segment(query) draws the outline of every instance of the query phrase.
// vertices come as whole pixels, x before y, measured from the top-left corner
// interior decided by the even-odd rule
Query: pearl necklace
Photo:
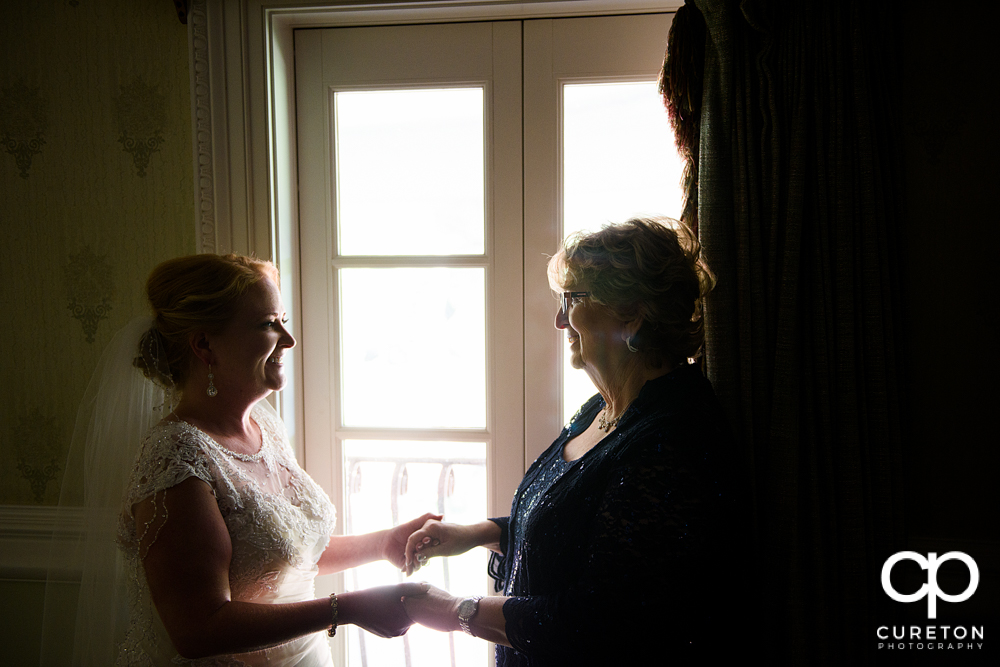
[[[599,414],[598,421],[598,429],[607,433],[614,428],[620,420],[622,415],[610,420],[605,417],[605,412],[607,411],[607,407]]]

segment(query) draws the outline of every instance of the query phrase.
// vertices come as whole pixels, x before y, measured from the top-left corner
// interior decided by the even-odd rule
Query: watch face
[[[476,600],[470,598],[462,601],[460,604],[458,611],[459,618],[467,621],[474,612],[476,608]]]

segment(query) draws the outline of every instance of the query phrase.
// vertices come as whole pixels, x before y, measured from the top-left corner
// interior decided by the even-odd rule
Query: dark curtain
[[[773,664],[843,665],[875,662],[876,626],[890,622],[879,580],[881,565],[901,544],[903,527],[901,454],[898,244],[900,173],[893,130],[896,43],[891,6],[866,0],[691,0],[676,16],[662,82],[683,154],[690,155],[687,221],[695,224],[719,284],[706,303],[706,361],[709,375],[743,442],[754,507],[757,562],[748,574],[758,585],[756,649]]]

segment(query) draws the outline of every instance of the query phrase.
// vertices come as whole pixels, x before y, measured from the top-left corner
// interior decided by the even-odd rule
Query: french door
[[[562,337],[552,326],[555,303],[546,284],[545,263],[565,232],[644,212],[676,215],[679,205],[661,166],[676,170],[666,120],[654,92],[671,16],[661,15],[300,30],[295,35],[303,362],[305,463],[310,474],[328,490],[341,512],[340,528],[349,533],[379,529],[429,510],[443,512],[448,520],[463,522],[507,514],[513,492],[526,467],[558,433],[571,404],[593,388],[563,391]],[[485,664],[491,659],[485,643],[460,634],[444,635],[415,628],[402,640],[379,640],[353,629],[335,648],[349,665]],[[460,558],[432,560],[419,576],[461,595],[486,594],[485,553],[478,549]],[[401,581],[399,574],[383,563],[346,572],[334,585],[343,590]],[[657,128],[633,136],[643,113]],[[629,151],[648,155],[651,166],[636,160]]]

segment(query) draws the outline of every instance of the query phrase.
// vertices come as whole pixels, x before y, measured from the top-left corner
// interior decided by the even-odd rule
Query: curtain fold
[[[760,589],[763,601],[760,650],[781,664],[847,664],[874,661],[874,629],[886,620],[879,578],[881,563],[900,546],[903,532],[900,397],[898,210],[900,180],[894,132],[895,41],[891,7],[862,1],[696,0],[681,10],[703,15],[704,65],[695,181],[699,235],[719,284],[706,303],[707,370],[742,439],[752,480]]]

